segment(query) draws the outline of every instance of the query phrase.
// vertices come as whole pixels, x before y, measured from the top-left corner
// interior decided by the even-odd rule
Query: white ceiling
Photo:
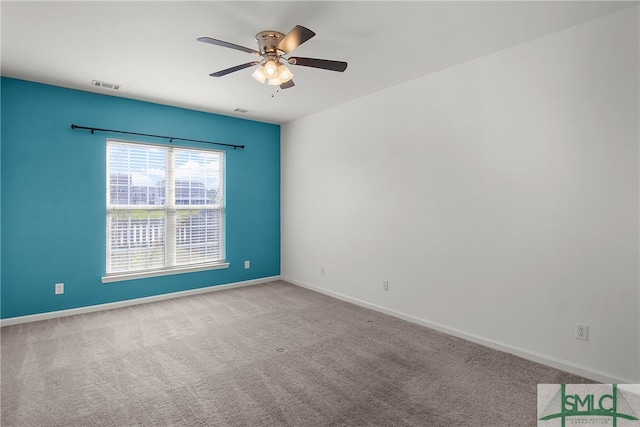
[[[282,1],[234,2],[206,1],[184,2],[156,1],[124,2],[72,1],[19,2],[1,1],[2,18],[1,71],[4,76],[273,123],[284,123],[413,79],[633,6],[639,2],[586,1],[550,2],[500,1],[496,2],[420,1],[286,2]],[[260,84],[252,78],[250,68],[219,78],[210,77],[209,73],[254,60],[253,55],[195,41],[198,37],[207,36],[256,49],[255,34],[266,29],[286,33],[298,24],[309,28],[318,34],[289,55],[348,61],[349,65],[344,73],[291,65],[296,86],[286,90]],[[123,85],[118,92],[90,86],[93,79]],[[251,110],[245,114],[233,113],[236,108]]]

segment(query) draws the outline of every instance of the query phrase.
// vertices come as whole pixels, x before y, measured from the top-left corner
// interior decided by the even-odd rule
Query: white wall
[[[597,379],[640,383],[639,176],[639,55],[638,6],[613,15],[418,79],[288,124],[282,127],[282,274],[285,279],[449,331]],[[586,343],[573,338],[576,321],[590,325],[590,340]],[[389,292],[382,292],[382,280],[389,280]]]

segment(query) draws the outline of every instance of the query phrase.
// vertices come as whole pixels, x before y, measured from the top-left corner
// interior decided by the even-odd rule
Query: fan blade
[[[308,40],[315,36],[314,32],[300,25],[296,25],[280,42],[276,48],[285,52],[285,53],[289,53]]]
[[[289,81],[282,84],[280,86],[281,89],[287,89],[292,87],[295,86],[293,80],[289,80]]]
[[[253,61],[251,62],[239,65],[229,68],[213,73],[210,74],[210,76],[215,77],[221,77],[231,73],[237,71],[256,65],[260,63],[260,61]]]
[[[255,54],[259,56],[263,56],[259,51],[231,43],[220,40],[215,39],[208,37],[201,37],[196,40],[202,42],[203,42],[219,46],[233,49],[241,51],[248,53]]]
[[[330,60],[311,58],[296,57],[292,57],[288,59],[289,64],[295,65],[311,67],[334,71],[341,72],[345,71],[347,67],[347,62]]]

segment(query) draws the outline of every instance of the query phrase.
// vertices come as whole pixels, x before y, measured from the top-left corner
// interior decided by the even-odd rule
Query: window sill
[[[114,273],[101,278],[102,283],[107,283],[130,280],[154,277],[178,274],[203,271],[228,268],[231,264],[227,262],[221,262],[214,264],[207,264],[192,266],[184,266],[154,270],[126,273]]]

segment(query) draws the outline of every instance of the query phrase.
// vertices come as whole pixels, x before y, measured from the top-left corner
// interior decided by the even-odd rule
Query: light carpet
[[[507,354],[280,281],[268,283],[81,315],[4,327],[1,331],[1,426],[432,426],[436,427],[467,426],[515,427],[536,426],[537,383],[580,383],[592,381]]]

